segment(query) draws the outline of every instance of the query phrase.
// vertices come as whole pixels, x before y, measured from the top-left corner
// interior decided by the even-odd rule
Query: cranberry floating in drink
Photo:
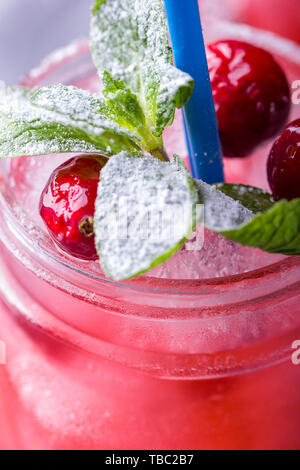
[[[101,170],[107,161],[107,157],[93,156],[80,156],[71,159],[64,163],[53,172],[41,196],[40,203],[40,213],[52,237],[61,248],[70,254],[82,259],[93,260],[97,258],[94,237],[94,216],[97,191]]]
[[[254,149],[265,140],[277,134],[285,125],[289,115],[290,107],[290,92],[285,73],[269,52],[245,42],[234,40],[222,40],[211,44],[207,47],[208,63],[219,128],[220,136],[225,156],[230,157],[242,157],[249,156]]]
[[[287,126],[279,138],[275,142],[270,153],[267,166],[269,183],[275,199],[286,199],[290,200],[294,198],[300,198],[300,118]]]

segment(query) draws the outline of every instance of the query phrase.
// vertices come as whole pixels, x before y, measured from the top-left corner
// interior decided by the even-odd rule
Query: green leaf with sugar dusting
[[[168,42],[168,30],[165,16],[163,0],[96,0],[92,13],[91,32],[91,40],[92,54],[96,65],[101,75],[106,71],[115,79],[121,81],[138,97],[139,103],[145,114],[147,125],[154,136],[161,137],[164,127],[173,124],[175,109],[183,107],[192,95],[194,83],[191,77],[173,66],[172,52]]]
[[[140,148],[150,152],[154,149],[159,149],[163,148],[162,138],[154,136],[148,126],[146,121],[146,117],[136,95],[129,90],[122,81],[116,80],[106,71],[103,75],[102,79],[103,87],[103,94],[106,100],[107,105],[110,109],[111,117],[113,121],[129,131],[135,136],[135,140]]]
[[[94,224],[95,228],[96,245],[102,267],[106,274],[113,279],[120,280],[135,277],[164,262],[175,252],[180,249],[193,232],[196,224],[196,205],[198,201],[198,194],[192,178],[182,164],[176,160],[172,163],[162,162],[157,159],[146,156],[131,156],[124,152],[111,158],[101,172],[101,179],[99,185]]]
[[[295,199],[291,201],[282,200],[275,203],[271,195],[261,189],[249,186],[226,184],[222,183],[216,186],[210,186],[198,180],[196,182],[201,202],[205,205],[205,223],[206,227],[218,233],[222,234],[229,239],[244,245],[259,248],[267,252],[289,255],[300,255],[300,199]]]
[[[270,193],[262,189],[254,187],[247,185],[235,184],[221,183],[216,184],[217,189],[221,191],[228,196],[235,200],[239,201],[243,206],[247,208],[254,213],[260,213],[264,212],[272,207],[275,203],[275,201]]]
[[[3,90],[0,97],[0,157],[12,157],[26,155],[41,155],[53,153],[79,152],[88,153],[94,152],[109,155],[120,152],[122,149],[137,150],[136,136],[127,129],[123,128],[112,120],[111,110],[102,99],[86,91],[70,86],[56,85],[33,90],[28,90],[20,88],[15,88]]]
[[[234,199],[218,189],[215,185],[210,185],[200,180],[194,180],[196,186],[198,190],[200,202],[204,205],[204,223],[207,228],[216,232],[221,233],[229,229],[234,229],[241,226],[251,220],[254,214],[253,212],[246,207],[238,200]]]
[[[300,255],[300,199],[295,199],[291,201],[282,200],[276,203],[273,207],[262,214],[255,215],[249,222],[242,226],[233,230],[227,230],[222,233],[228,238],[244,245],[256,247],[271,253],[279,253],[287,255]]]

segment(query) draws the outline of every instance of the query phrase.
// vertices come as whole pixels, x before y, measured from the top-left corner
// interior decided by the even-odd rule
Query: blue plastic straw
[[[224,182],[224,177],[222,161],[222,154],[210,82],[199,11],[198,0],[165,0],[166,10],[176,66],[192,76],[195,81],[195,87],[193,95],[183,111],[183,116],[192,175],[209,183]]]

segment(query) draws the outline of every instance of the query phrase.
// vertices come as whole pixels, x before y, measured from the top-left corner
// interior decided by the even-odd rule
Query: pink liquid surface
[[[207,233],[204,253],[198,252],[193,260],[185,253],[178,254],[168,265],[137,280],[121,285],[105,281],[98,263],[79,263],[58,252],[47,236],[37,213],[38,197],[49,173],[64,157],[59,156],[34,159],[27,157],[4,164],[1,185],[5,200],[2,204],[3,222],[1,229],[1,267],[0,339],[6,342],[8,363],[0,368],[0,448],[35,449],[300,449],[299,425],[300,413],[300,368],[291,363],[292,342],[300,338],[299,304],[300,298],[300,271],[298,258],[283,259],[236,245]],[[225,162],[228,180],[266,186],[264,161],[269,143],[248,160]],[[168,149],[185,155],[180,116],[166,136]],[[86,79],[85,66],[76,65],[77,76],[73,83],[91,89],[97,88],[93,73]],[[291,79],[297,71],[291,63],[287,69]]]
[[[231,8],[236,20],[244,22],[256,27],[269,30],[300,43],[300,19],[299,0],[294,0],[228,0],[228,6]]]

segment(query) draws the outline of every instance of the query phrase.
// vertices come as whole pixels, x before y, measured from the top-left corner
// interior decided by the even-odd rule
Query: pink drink
[[[227,7],[232,8],[232,12],[236,19],[256,27],[263,28],[294,40],[300,43],[300,21],[299,0],[293,0],[227,0]]]
[[[7,161],[2,164],[0,209],[2,213],[1,235],[1,268],[0,339],[7,344],[7,365],[0,365],[0,449],[300,449],[299,423],[300,415],[300,367],[292,364],[292,343],[300,338],[300,259],[269,255],[239,246],[207,233],[204,249],[199,252],[180,252],[165,265],[136,280],[122,283],[105,280],[97,263],[80,262],[58,252],[47,236],[37,211],[40,192],[50,173],[65,157],[25,158]],[[86,44],[69,48],[33,73],[24,83],[30,86],[62,81],[95,90],[97,82]],[[264,163],[269,143],[251,159],[226,161],[227,180],[266,186]],[[168,146],[183,155],[185,151],[180,116],[167,136]],[[300,66],[281,59],[291,81],[299,78]]]

